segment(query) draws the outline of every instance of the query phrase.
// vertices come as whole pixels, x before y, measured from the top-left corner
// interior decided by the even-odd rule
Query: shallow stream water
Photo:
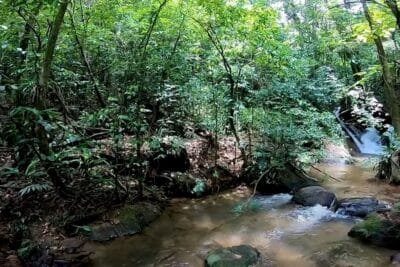
[[[390,266],[389,257],[395,252],[386,249],[365,245],[347,236],[348,231],[359,219],[336,214],[321,206],[303,207],[291,203],[291,196],[287,194],[280,194],[269,196],[257,196],[251,201],[248,209],[241,211],[241,205],[251,193],[247,188],[240,187],[234,190],[202,199],[177,199],[165,210],[160,218],[153,223],[141,234],[130,237],[118,239],[106,244],[88,244],[96,253],[93,258],[95,267],[152,266],[204,266],[204,259],[208,251],[219,246],[232,246],[242,244],[248,244],[254,246],[277,266],[287,267],[320,266]],[[375,181],[370,164],[364,163],[365,159],[359,158],[355,164],[333,163],[319,164],[317,168],[336,178],[325,178],[324,186],[334,191],[338,197],[374,196],[380,199],[392,202],[400,198],[400,189]],[[314,176],[321,176],[321,172],[314,172]]]

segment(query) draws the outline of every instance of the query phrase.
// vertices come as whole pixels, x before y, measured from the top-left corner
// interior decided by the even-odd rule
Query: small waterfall
[[[361,134],[360,139],[360,143],[358,147],[361,153],[366,154],[370,154],[379,155],[383,154],[384,150],[384,146],[382,145],[380,133],[374,128],[368,128]]]
[[[372,127],[366,129],[360,133],[354,126],[348,125],[340,118],[340,107],[334,113],[341,126],[351,139],[358,149],[360,153],[364,154],[377,155],[383,155],[385,146],[382,143],[382,138],[378,130]]]

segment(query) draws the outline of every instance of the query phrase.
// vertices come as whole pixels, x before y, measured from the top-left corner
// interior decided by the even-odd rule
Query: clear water
[[[241,187],[234,190],[202,199],[176,199],[165,211],[160,218],[149,226],[142,234],[116,240],[106,244],[89,244],[87,248],[96,251],[94,258],[94,267],[149,266],[204,266],[204,259],[208,251],[219,246],[230,246],[242,244],[249,244],[257,248],[262,254],[275,262],[277,266],[303,267],[308,266],[390,266],[389,258],[393,251],[362,244],[348,237],[347,233],[358,219],[336,214],[322,206],[302,207],[291,203],[291,196],[287,194],[279,194],[271,196],[255,196],[248,211],[234,212],[251,194],[247,188]],[[317,167],[342,181],[326,179],[325,186],[336,192],[339,197],[374,196],[389,201],[400,198],[400,189],[372,180],[373,172],[360,160],[356,165],[334,164],[321,164]]]

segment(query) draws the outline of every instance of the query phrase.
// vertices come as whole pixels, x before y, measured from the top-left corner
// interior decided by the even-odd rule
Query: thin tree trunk
[[[400,133],[400,102],[396,93],[395,88],[395,77],[393,72],[390,67],[383,45],[382,39],[378,35],[374,33],[374,25],[373,20],[370,14],[368,6],[366,0],[361,0],[365,17],[373,34],[374,42],[377,50],[378,56],[379,61],[382,68],[382,72],[384,84],[384,88],[383,93],[385,100],[392,118],[392,123],[395,128],[397,133]]]
[[[225,54],[224,48],[219,39],[217,34],[211,26],[207,27],[203,26],[200,22],[200,24],[206,32],[211,42],[216,49],[220,56],[222,60],[223,65],[228,78],[230,97],[230,102],[228,108],[228,125],[234,136],[237,144],[242,155],[243,161],[243,165],[247,167],[247,157],[245,149],[241,145],[241,140],[235,125],[234,116],[235,106],[236,100],[235,98],[236,84],[231,66]]]
[[[106,107],[106,104],[102,95],[98,87],[98,82],[94,75],[90,64],[81,41],[79,38],[76,28],[74,19],[72,13],[70,13],[71,25],[73,29],[74,37],[80,53],[81,58],[86,69],[90,79],[94,87],[95,92],[97,99],[98,102],[101,107],[104,108]]]
[[[39,78],[39,83],[35,90],[34,99],[34,104],[37,109],[42,110],[46,108],[47,104],[47,94],[52,62],[54,57],[54,53],[58,37],[63,21],[69,2],[69,0],[67,0],[60,3],[59,8],[55,17],[54,21],[47,44],[42,64],[41,72]],[[37,124],[35,128],[35,134],[38,140],[39,149],[40,153],[47,156],[50,152],[49,141],[46,132],[44,128],[41,124]]]
[[[47,94],[50,74],[54,56],[54,52],[56,47],[58,37],[69,2],[69,0],[65,0],[60,3],[59,8],[55,17],[53,25],[48,39],[44,56],[42,64],[41,72],[39,78],[39,85],[37,86],[34,98],[34,102],[35,106],[39,109],[45,109],[47,105]]]

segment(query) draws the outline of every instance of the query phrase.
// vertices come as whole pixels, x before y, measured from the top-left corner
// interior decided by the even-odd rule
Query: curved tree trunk
[[[381,37],[374,33],[374,24],[373,19],[370,14],[368,6],[366,0],[361,0],[365,17],[373,34],[374,42],[377,50],[378,56],[379,61],[382,68],[382,73],[384,84],[384,89],[383,91],[384,99],[388,107],[392,120],[393,125],[395,128],[397,133],[400,134],[400,101],[399,96],[396,92],[396,83],[395,74],[388,61],[387,56],[384,49],[383,44]]]

